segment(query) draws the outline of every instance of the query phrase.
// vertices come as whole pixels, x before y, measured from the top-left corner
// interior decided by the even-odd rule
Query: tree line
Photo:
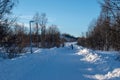
[[[85,36],[80,37],[78,40],[78,44],[83,46],[86,47],[99,50],[120,50],[120,1],[118,0],[103,0],[100,2],[99,3],[101,7],[101,11],[99,17],[98,16],[97,20],[93,21],[90,25],[88,31],[87,31]]]
[[[18,4],[17,0],[0,0],[0,48],[2,48],[2,51],[0,51],[1,52],[5,51],[5,53],[7,53],[9,58],[11,58],[15,56],[17,56],[15,55],[21,53],[25,52],[25,48],[30,46],[30,35],[29,28],[25,27],[24,24],[21,24],[17,22],[16,18],[14,18],[8,17],[11,15],[13,7],[17,4]],[[58,25],[49,25],[51,26],[47,27],[48,20],[47,17],[45,13],[39,14],[40,13],[36,13],[33,17],[34,22],[32,24],[31,22],[32,30],[32,46],[46,48],[56,47],[60,47],[61,44],[63,44],[63,40],[61,40],[60,35],[61,34],[57,26]]]

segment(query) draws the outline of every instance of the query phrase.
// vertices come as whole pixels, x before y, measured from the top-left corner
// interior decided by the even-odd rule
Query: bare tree
[[[104,1],[100,2],[101,6],[105,9],[109,10],[109,13],[111,13],[112,21],[114,20],[114,22],[116,22],[120,24],[120,15],[119,17],[120,11],[120,0],[102,0]]]
[[[2,19],[8,14],[10,14],[12,9],[17,1],[18,0],[0,0],[0,19]]]
[[[39,23],[41,27],[41,46],[44,47],[45,47],[45,43],[46,37],[45,36],[46,30],[47,18],[45,13],[42,13],[40,17],[40,22]]]
[[[110,35],[112,35],[111,40],[112,38],[111,43],[112,41],[112,47],[113,45],[115,49],[116,48],[120,49],[120,35],[119,37],[120,33],[120,14],[119,16],[120,12],[120,0],[103,0],[103,2],[101,2],[102,7],[110,11],[108,12],[112,14],[108,16],[112,17],[111,18],[110,26],[111,24],[112,26],[111,30],[110,28],[112,34]],[[106,3],[107,3],[107,4],[106,5]],[[116,46],[116,47],[115,48],[115,46]]]
[[[2,44],[3,43],[6,36],[8,36],[8,35],[10,31],[10,27],[9,26],[13,23],[15,19],[14,19],[10,21],[10,19],[6,16],[10,14],[12,9],[14,6],[17,0],[16,1],[14,0],[0,0],[0,36],[1,34],[0,39],[0,44]]]
[[[35,41],[37,44],[38,47],[39,45],[40,40],[41,42],[41,47],[45,47],[45,42],[46,38],[45,40],[46,37],[45,36],[46,30],[47,18],[45,13],[41,13],[39,16],[39,12],[38,14],[37,12],[33,18],[34,22],[35,20],[34,29],[34,38],[37,40]],[[40,36],[39,37],[39,35],[40,35]]]
[[[40,36],[40,24],[39,26],[40,21],[40,17],[39,13],[36,13],[33,18],[34,22],[35,20],[34,29],[34,34],[35,42],[37,46],[38,48],[39,46],[40,38],[39,34]]]
[[[47,43],[46,47],[56,47],[54,46],[59,47],[61,43],[60,40],[60,32],[57,26],[55,25],[51,25],[46,31],[46,43]]]

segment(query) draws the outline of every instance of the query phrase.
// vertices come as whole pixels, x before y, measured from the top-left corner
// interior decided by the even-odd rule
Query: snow
[[[95,79],[100,80],[108,80],[112,78],[118,77],[119,79],[120,75],[120,68],[117,68],[115,69],[111,72],[109,72],[106,74],[105,75],[97,74],[93,76],[89,76],[87,77]]]
[[[100,55],[99,57],[96,53],[94,53],[88,49],[87,48],[83,48],[85,49],[82,49],[77,53],[76,54],[85,56],[81,59],[79,60],[90,62],[92,63],[95,62],[100,59]]]
[[[119,52],[115,51],[111,51],[107,52],[103,51],[98,51],[92,50],[79,46],[75,45],[76,43],[74,42],[72,43],[66,43],[65,47],[56,48],[56,47],[48,49],[34,48],[33,49],[34,53],[32,54],[31,55],[29,51],[21,56],[13,59],[5,59],[0,58],[0,80],[120,80],[120,62],[116,60],[117,54]],[[72,51],[71,44],[73,44],[74,48]]]

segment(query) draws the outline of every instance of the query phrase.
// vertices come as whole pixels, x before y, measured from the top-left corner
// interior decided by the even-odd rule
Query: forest
[[[105,51],[114,50],[120,50],[120,1],[118,0],[103,0],[100,2],[99,3],[101,7],[101,11],[98,18],[95,20],[93,20],[89,26],[88,30],[85,35],[85,36],[80,37],[78,40],[78,44],[83,46],[86,47],[91,48],[97,50],[107,50]]]

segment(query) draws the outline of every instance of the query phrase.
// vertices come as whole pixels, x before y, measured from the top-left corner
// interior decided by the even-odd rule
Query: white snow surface
[[[82,49],[77,53],[76,54],[85,56],[81,59],[79,60],[81,60],[93,63],[100,59],[100,56],[97,55],[97,53],[95,53],[86,48],[83,49]]]
[[[119,77],[120,77],[120,68],[117,68],[115,69],[111,72],[106,73],[108,74],[103,75],[97,74],[93,76],[89,76],[87,77],[95,79],[100,80],[108,80],[112,78]]]
[[[32,54],[29,53],[29,52],[22,55],[22,56],[12,59],[4,59],[0,58],[0,80],[120,80],[120,62],[116,60],[117,54],[119,52],[115,51],[111,51],[107,52],[103,51],[99,51],[91,50],[80,46],[74,45],[77,43],[66,43],[66,46],[64,47],[57,48],[43,49],[37,48],[33,48],[34,53]],[[71,44],[73,44],[74,48],[72,51]]]

